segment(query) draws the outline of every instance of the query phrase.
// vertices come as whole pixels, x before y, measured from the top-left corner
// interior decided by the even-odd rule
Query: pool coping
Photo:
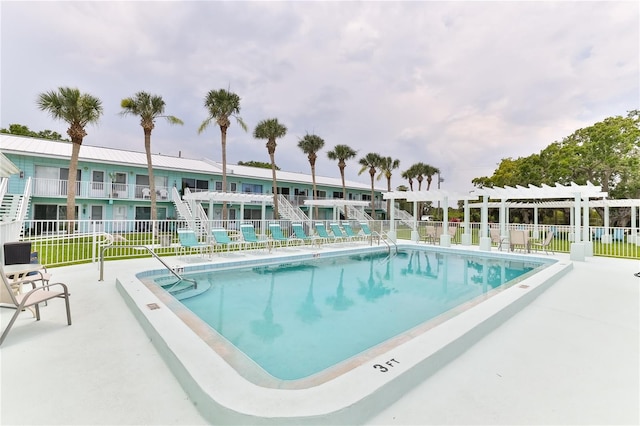
[[[115,282],[119,292],[176,377],[206,420],[218,423],[287,424],[325,424],[329,422],[341,424],[362,423],[398,399],[407,391],[437,371],[533,300],[573,267],[569,261],[557,261],[541,271],[429,330],[375,357],[350,371],[331,380],[313,387],[300,389],[277,389],[258,386],[245,379],[199,337],[131,272],[119,274]],[[469,254],[529,261],[550,259],[528,255],[481,252],[468,250]],[[330,253],[324,249],[300,255],[287,256],[287,260],[326,254]],[[339,251],[335,253],[362,252],[362,247]],[[461,252],[460,248],[439,248],[439,250]],[[240,260],[245,263],[255,262],[256,258]],[[402,244],[401,247],[416,247],[411,244]]]

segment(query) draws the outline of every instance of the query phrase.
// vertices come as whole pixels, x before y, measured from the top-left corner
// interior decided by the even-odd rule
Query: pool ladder
[[[153,250],[153,249],[145,245],[132,245],[128,246],[107,246],[102,248],[100,255],[100,274],[99,281],[103,281],[104,271],[104,254],[107,249],[114,248],[131,248],[140,250],[144,249],[146,250],[163,265],[168,269],[170,273],[176,277],[178,281],[172,285],[173,286],[166,291],[172,292],[170,291],[178,284],[183,281],[191,282],[193,284],[193,288],[197,290],[197,282],[192,279],[184,278],[181,276],[171,267],[158,256]]]
[[[371,247],[373,244],[373,240],[374,236],[376,236],[378,240],[378,244],[380,244],[380,241],[384,242],[388,249],[389,256],[390,254],[391,256],[391,247],[388,241],[392,242],[395,248],[395,254],[399,253],[398,252],[398,248],[396,242],[388,238],[388,234],[384,233],[386,232],[379,233],[376,231],[371,231],[370,242]]]

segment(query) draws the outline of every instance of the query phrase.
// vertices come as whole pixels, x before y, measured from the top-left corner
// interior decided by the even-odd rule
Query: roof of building
[[[72,146],[70,142],[41,139],[5,134],[0,134],[0,150],[6,154],[68,159],[71,155]],[[147,167],[146,154],[142,152],[95,146],[83,144],[79,156],[80,161],[96,162],[108,164],[115,164],[139,167]],[[222,171],[222,164],[205,158],[201,159],[195,159],[157,154],[152,154],[152,162],[155,169],[161,169],[220,175]],[[271,169],[265,169],[234,164],[227,164],[227,175],[267,180],[272,180]],[[309,183],[309,174],[290,172],[280,170],[275,172],[278,180],[295,183]],[[316,175],[316,184],[335,187],[342,187],[342,179]],[[359,182],[345,181],[347,188],[363,190],[370,189],[370,186]]]

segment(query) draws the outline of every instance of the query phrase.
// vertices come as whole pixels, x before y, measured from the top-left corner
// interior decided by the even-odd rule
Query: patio
[[[524,309],[435,374],[371,419],[367,424],[640,424],[639,317],[639,279],[633,275],[640,270],[639,261],[589,257],[583,262],[574,262],[574,269]],[[42,321],[36,323],[27,311],[22,314],[1,349],[0,424],[206,424],[125,304],[114,284],[118,269],[146,270],[158,268],[157,260],[146,258],[106,263],[105,281],[99,282],[96,263],[52,269],[53,282],[61,281],[70,284],[73,326],[66,325],[62,303],[53,302],[42,309]],[[4,324],[12,312],[2,308],[0,318]],[[569,260],[569,254],[559,254],[558,259]]]

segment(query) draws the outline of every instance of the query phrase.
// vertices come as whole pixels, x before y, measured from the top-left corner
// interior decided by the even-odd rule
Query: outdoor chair
[[[425,231],[425,235],[424,237],[425,243],[430,242],[434,244],[439,241],[438,238],[436,231],[436,227],[433,225],[427,225]]]
[[[214,241],[213,248],[214,252],[216,247],[226,248],[227,254],[231,248],[237,248],[238,250],[242,250],[244,244],[240,241],[235,241],[230,238],[228,234],[226,229],[222,228],[215,228],[211,231]]]
[[[346,235],[350,238],[354,240],[362,240],[362,241],[366,240],[366,235],[357,233],[355,232],[349,223],[343,223],[342,226],[344,230]]]
[[[188,251],[190,252],[197,251],[203,256],[205,251],[209,250],[211,246],[207,243],[203,243],[199,241],[194,231],[186,229],[178,229],[177,232],[179,240],[180,246],[175,248],[177,251],[184,252]]]
[[[35,281],[28,279],[21,279],[11,282],[6,275],[3,266],[0,264],[0,278],[2,281],[3,293],[6,293],[4,303],[10,308],[14,308],[15,312],[0,337],[0,345],[2,344],[17,318],[20,313],[27,308],[34,307],[36,320],[40,321],[40,311],[39,304],[57,298],[65,298],[67,321],[71,326],[71,320],[68,288],[66,284],[60,283],[47,284],[42,286],[36,286]],[[28,291],[23,292],[24,287],[27,285],[31,287]]]
[[[353,237],[348,236],[347,234],[343,232],[338,223],[331,223],[329,224],[331,231],[336,238],[339,238],[343,240],[341,241],[353,241]]]
[[[532,241],[531,243],[531,247],[536,248],[544,249],[545,253],[548,254],[550,250],[552,255],[553,254],[553,250],[550,246],[554,236],[553,232],[549,231],[546,235],[544,240],[541,242]]]
[[[458,227],[456,226],[449,225],[447,230],[448,234],[451,238],[451,242],[456,242],[457,240],[457,235]]]
[[[256,248],[266,248],[270,253],[273,241],[269,239],[260,238],[256,235],[255,230],[252,224],[241,224],[240,227],[243,239],[245,243],[245,248],[255,247]]]
[[[276,223],[270,223],[269,228],[271,233],[271,237],[274,243],[278,243],[282,246],[283,244],[287,246],[293,245],[294,243],[299,242],[301,245],[304,244],[303,240],[294,236],[290,238],[284,236],[283,231],[282,233],[281,225]]]
[[[509,241],[511,252],[518,248],[530,252],[530,244],[527,231],[521,230],[510,230],[510,236]]]
[[[310,243],[319,247],[325,240],[318,236],[311,236],[307,235],[302,224],[300,223],[293,223],[291,224],[295,237],[299,239],[304,243]]]
[[[328,242],[339,242],[344,241],[344,238],[339,236],[329,234],[327,229],[323,222],[317,222],[315,225],[316,231],[318,235],[322,238],[323,238]]]
[[[369,226],[367,222],[361,222],[360,224],[362,232],[363,232],[367,239],[371,240],[371,244],[373,243],[373,239],[374,237],[378,239],[378,244],[380,243],[381,235],[375,231],[372,231]]]
[[[143,199],[149,199],[150,197],[150,189],[145,187],[146,188],[142,188],[142,193]]]
[[[508,238],[506,237],[503,238],[500,233],[500,229],[496,228],[491,228],[489,229],[491,241],[492,244],[497,244],[499,252],[503,249],[503,245],[508,245]]]

